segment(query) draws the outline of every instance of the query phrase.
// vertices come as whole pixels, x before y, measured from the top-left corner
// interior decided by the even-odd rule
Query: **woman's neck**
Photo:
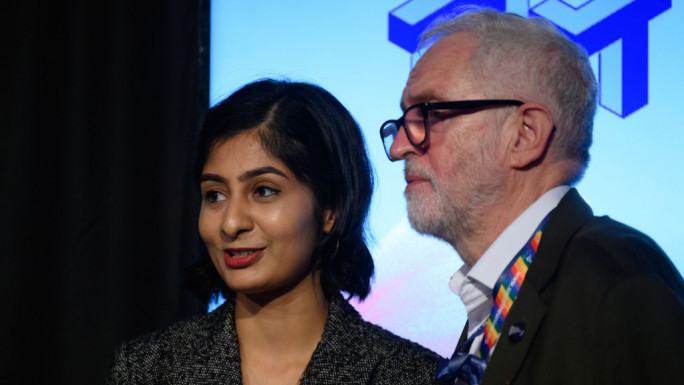
[[[288,291],[278,295],[252,295],[236,293],[235,322],[240,349],[243,379],[243,384],[266,383],[280,383],[294,385],[305,369],[323,333],[328,313],[328,302],[324,294],[318,277],[309,277]]]

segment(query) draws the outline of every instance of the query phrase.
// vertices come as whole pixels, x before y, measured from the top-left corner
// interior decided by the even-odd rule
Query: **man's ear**
[[[335,215],[335,211],[332,209],[325,209],[323,215],[324,213],[323,220],[324,218],[323,226],[322,228],[324,233],[330,233],[330,232],[334,226],[336,217]]]
[[[534,164],[542,159],[546,152],[554,129],[553,119],[549,110],[539,103],[530,102],[524,104],[518,108],[518,118],[514,123],[513,139],[509,154],[510,165],[515,168],[524,168]]]

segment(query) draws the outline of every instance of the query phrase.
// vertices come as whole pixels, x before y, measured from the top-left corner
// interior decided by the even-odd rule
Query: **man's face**
[[[405,191],[410,222],[417,231],[435,236],[449,242],[459,251],[459,245],[464,238],[472,235],[478,231],[479,220],[502,194],[505,179],[502,147],[497,134],[498,116],[495,110],[482,109],[466,111],[448,111],[437,117],[431,117],[429,143],[423,148],[416,148],[409,143],[404,130],[400,130],[390,150],[393,159],[404,159],[407,185]],[[478,86],[471,75],[469,61],[476,41],[471,36],[464,33],[458,33],[441,39],[424,54],[411,72],[402,96],[402,108],[421,102],[451,101],[494,98],[487,91]]]

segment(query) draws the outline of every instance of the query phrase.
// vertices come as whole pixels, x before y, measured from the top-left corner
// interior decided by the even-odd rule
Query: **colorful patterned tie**
[[[537,251],[543,230],[550,215],[550,212],[542,221],[530,239],[509,264],[498,280],[493,293],[494,299],[494,304],[490,315],[485,324],[484,336],[478,356],[483,359],[488,360],[491,351],[499,336],[503,324],[523,282],[529,267]]]
[[[465,381],[471,385],[479,385],[492,349],[497,340],[503,324],[525,278],[528,269],[537,251],[543,230],[551,213],[549,213],[541,222],[530,239],[511,261],[499,278],[493,289],[494,304],[490,315],[485,324],[474,333],[460,346],[456,349],[450,360],[444,360],[439,363],[436,378],[439,384],[454,383],[459,379]],[[477,356],[468,353],[474,338],[484,332],[484,336]]]

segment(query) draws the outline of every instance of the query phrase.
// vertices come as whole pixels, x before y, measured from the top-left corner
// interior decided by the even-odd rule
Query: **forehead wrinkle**
[[[402,109],[404,111],[410,107],[422,103],[428,102],[445,101],[444,97],[439,97],[433,88],[434,87],[429,87],[426,89],[422,89],[417,93],[413,93],[411,89],[407,88],[401,103]]]
[[[409,107],[418,103],[440,101],[446,100],[445,92],[449,90],[450,87],[446,85],[441,81],[437,81],[431,73],[434,69],[429,67],[426,69],[418,63],[413,69],[402,95],[402,106],[404,110]]]
[[[471,99],[479,96],[480,93],[473,77],[472,58],[477,46],[477,38],[466,32],[458,32],[442,38],[432,45],[421,57],[411,71],[404,90],[403,99],[404,104],[413,104],[419,102],[428,102]]]

